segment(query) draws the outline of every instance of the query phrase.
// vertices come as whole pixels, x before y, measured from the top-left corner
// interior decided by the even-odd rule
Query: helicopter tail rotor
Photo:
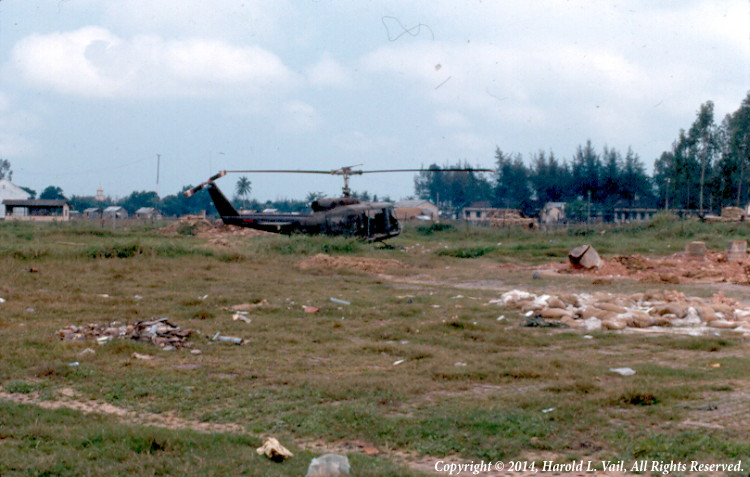
[[[212,176],[206,181],[184,192],[184,196],[189,198],[190,197],[207,186],[210,183],[222,177],[227,174],[227,170],[223,170],[218,173]]]

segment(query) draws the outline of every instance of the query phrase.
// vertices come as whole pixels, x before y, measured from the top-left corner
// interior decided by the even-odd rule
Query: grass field
[[[488,303],[510,289],[584,292],[603,289],[588,279],[565,276],[534,279],[526,266],[565,259],[568,249],[591,242],[602,255],[625,254],[666,255],[682,249],[686,241],[704,240],[710,249],[723,250],[730,239],[747,239],[747,224],[704,224],[661,219],[630,228],[586,228],[545,233],[523,231],[434,227],[412,228],[386,245],[323,237],[283,237],[231,238],[221,247],[191,235],[162,236],[154,228],[111,229],[82,224],[38,225],[0,222],[0,339],[3,344],[0,371],[0,475],[48,476],[91,475],[211,475],[304,476],[310,458],[327,450],[349,455],[355,476],[426,476],[436,459],[471,460],[694,460],[750,464],[750,365],[747,339],[730,331],[700,337],[603,331],[586,338],[581,331],[522,328],[520,312]],[[114,322],[129,323],[163,317],[193,331],[191,349],[164,351],[151,344],[117,339],[99,347],[95,342],[64,342],[55,335],[63,326]],[[624,281],[606,287],[614,292],[666,288],[692,293],[715,293],[720,285],[648,285]],[[275,436],[296,455],[277,464],[254,453],[265,436]],[[299,266],[319,253],[350,258],[355,265],[340,268]],[[245,316],[252,322],[233,320],[229,306],[264,303]],[[750,288],[721,287],[726,295],[749,301]],[[239,347],[210,340],[217,333],[246,339]],[[637,374],[623,378],[608,369],[627,366]],[[356,266],[357,260],[385,266],[376,271]],[[154,356],[151,360],[134,359],[134,353]],[[320,309],[306,314],[303,304]],[[88,347],[96,354],[80,355]]]

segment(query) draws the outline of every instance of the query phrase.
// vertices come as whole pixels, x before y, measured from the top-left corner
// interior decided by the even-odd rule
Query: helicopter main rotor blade
[[[495,172],[497,171],[494,169],[466,168],[447,168],[443,169],[398,169],[378,170],[360,171],[360,173],[379,173],[402,172]]]
[[[325,174],[332,174],[333,172],[329,170],[328,171],[320,170],[229,170],[223,172],[230,173],[302,173]]]

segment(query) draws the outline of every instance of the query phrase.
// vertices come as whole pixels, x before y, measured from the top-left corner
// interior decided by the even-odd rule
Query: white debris
[[[626,367],[622,367],[620,368],[610,368],[609,371],[616,373],[622,376],[631,376],[637,373],[636,372],[636,371],[631,368]]]

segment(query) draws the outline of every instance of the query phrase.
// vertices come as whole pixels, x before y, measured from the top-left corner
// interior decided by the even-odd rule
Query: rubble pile
[[[164,349],[191,347],[188,337],[192,334],[193,330],[181,328],[169,322],[167,317],[156,320],[148,321],[140,321],[133,324],[126,325],[116,322],[105,324],[70,325],[57,331],[57,336],[66,341],[78,341],[95,340],[99,344],[104,344],[115,339],[131,339],[137,341],[152,343]]]
[[[721,216],[707,215],[702,219],[706,222],[739,222],[744,221],[746,217],[746,213],[744,209],[739,207],[723,207],[721,211]]]
[[[602,329],[609,330],[621,330],[627,328],[675,327],[733,329],[740,331],[750,332],[750,307],[744,306],[733,299],[726,297],[720,292],[708,299],[696,297],[687,297],[679,291],[652,291],[630,295],[606,293],[581,294],[539,295],[525,291],[513,290],[503,294],[501,298],[490,302],[522,310],[530,317],[552,320],[573,328],[580,328],[590,331]]]
[[[180,217],[178,221],[160,229],[160,233],[167,235],[194,235],[202,238],[235,237],[253,237],[273,234],[264,231],[232,225],[226,225],[219,218],[213,223],[202,216],[190,215]]]
[[[620,277],[626,277],[645,283],[669,283],[673,284],[690,283],[725,283],[746,284],[750,283],[750,258],[747,253],[725,252],[715,252],[707,251],[703,257],[690,256],[687,252],[680,252],[667,257],[653,258],[645,257],[639,254],[614,256],[606,259],[602,258],[600,267],[594,268],[577,268],[568,263],[559,263],[546,266],[543,268],[551,268],[558,273],[565,274],[615,278]]]
[[[519,210],[513,209],[492,209],[487,212],[487,220],[492,227],[500,228],[511,227],[538,228],[538,224],[535,218],[530,218],[522,217]]]

